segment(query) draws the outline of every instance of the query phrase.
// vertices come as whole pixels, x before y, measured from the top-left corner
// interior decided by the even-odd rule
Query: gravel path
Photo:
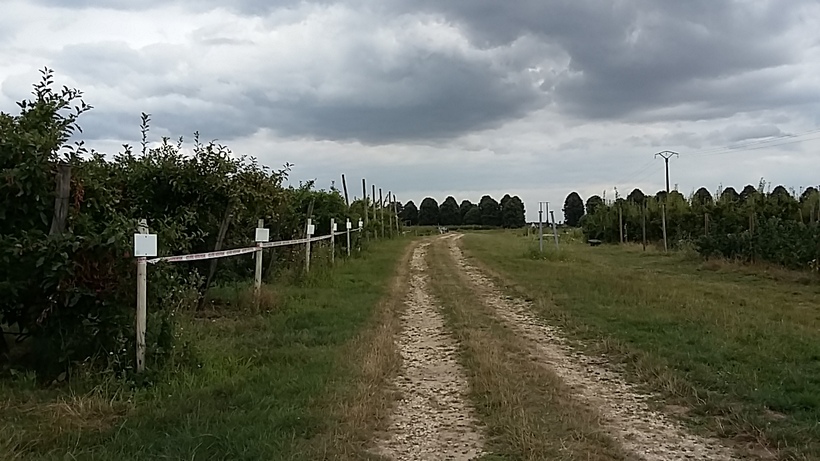
[[[386,438],[377,442],[376,453],[394,460],[473,460],[482,454],[483,438],[465,396],[467,389],[467,378],[457,359],[457,346],[445,329],[444,320],[428,290],[425,257],[428,243],[422,243],[413,251],[409,287],[405,313],[402,318],[403,330],[397,344],[403,359],[403,367],[395,384],[402,396],[392,417]]]
[[[604,427],[629,452],[646,461],[686,460],[734,460],[743,459],[716,439],[699,437],[687,431],[681,424],[662,413],[652,410],[648,404],[648,396],[638,391],[618,374],[605,366],[606,360],[600,357],[591,357],[571,350],[556,329],[549,326],[532,314],[532,307],[529,303],[504,295],[489,277],[467,262],[457,244],[460,234],[447,237],[451,254],[463,275],[485,304],[493,308],[502,321],[529,341],[533,346],[533,358],[558,375],[580,398],[598,411]]]

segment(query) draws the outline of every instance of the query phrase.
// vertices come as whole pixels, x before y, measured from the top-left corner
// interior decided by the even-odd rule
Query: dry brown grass
[[[84,395],[74,395],[62,396],[49,403],[43,403],[35,401],[17,401],[5,400],[0,403],[0,411],[4,416],[4,421],[0,425],[0,459],[29,459],[28,454],[35,445],[46,443],[56,443],[67,435],[80,432],[85,434],[104,433],[122,421],[132,407],[129,403],[113,398],[106,398],[97,392]],[[29,430],[23,432],[16,425],[24,420]]]
[[[439,241],[431,247],[430,255],[431,285],[433,291],[444,307],[444,311],[454,335],[462,346],[462,360],[470,378],[471,394],[489,436],[488,449],[497,455],[529,460],[558,459],[618,460],[627,458],[620,447],[606,434],[599,423],[598,415],[583,404],[573,399],[571,392],[557,376],[543,367],[531,356],[529,344],[497,321],[488,306],[484,305],[462,278],[452,276],[458,271],[444,242]]]
[[[396,267],[396,274],[391,282],[389,293],[378,305],[370,324],[347,348],[345,355],[348,359],[341,366],[348,370],[353,369],[355,374],[353,388],[343,390],[332,395],[327,405],[333,413],[332,417],[339,420],[340,424],[334,425],[331,431],[320,436],[311,454],[317,459],[359,459],[372,457],[368,452],[376,433],[385,430],[397,396],[390,383],[397,374],[401,366],[401,357],[394,342],[401,329],[400,317],[404,307],[404,299],[407,291],[409,272],[409,263],[414,245],[409,245]]]

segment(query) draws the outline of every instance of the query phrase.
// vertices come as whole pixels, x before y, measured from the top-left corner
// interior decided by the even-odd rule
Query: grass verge
[[[375,389],[397,365],[392,345],[383,338],[394,326],[385,320],[384,311],[392,306],[384,297],[398,289],[393,274],[408,242],[402,239],[374,244],[364,256],[341,263],[332,271],[319,271],[299,285],[271,284],[270,309],[232,311],[228,315],[186,316],[181,320],[184,338],[194,345],[203,366],[162,371],[153,376],[154,386],[133,390],[112,379],[90,390],[75,382],[72,388],[37,389],[30,375],[0,382],[0,451],[3,459],[98,459],[102,460],[185,459],[277,460],[365,458],[364,445],[390,400]],[[243,295],[239,290],[234,298],[241,301]]]
[[[781,459],[817,459],[820,455],[820,329],[820,310],[816,301],[820,285],[772,271],[759,272],[725,264],[706,263],[684,255],[644,251],[639,247],[564,245],[558,255],[551,248],[545,258],[532,251],[538,243],[506,233],[465,235],[465,251],[501,278],[508,288],[533,300],[539,314],[594,351],[623,362],[634,381],[645,383],[666,397],[667,402],[689,408],[686,419],[703,429],[740,442],[774,449]]]
[[[557,377],[532,360],[527,343],[494,319],[492,312],[468,286],[463,278],[453,275],[459,272],[444,241],[439,240],[432,244],[428,255],[431,290],[441,304],[448,326],[462,348],[461,357],[470,381],[471,397],[488,435],[487,459],[533,460],[556,459],[613,460],[626,459],[620,449],[600,427],[595,413],[583,405],[573,400],[570,392]]]

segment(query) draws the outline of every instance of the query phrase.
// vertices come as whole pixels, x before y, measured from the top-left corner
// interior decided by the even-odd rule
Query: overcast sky
[[[672,183],[687,194],[697,188],[757,184],[761,178],[798,189],[820,181],[820,109],[820,4],[815,0],[517,0],[353,0],[329,1],[247,0],[0,0],[0,111],[16,112],[15,102],[28,96],[41,68],[54,68],[58,83],[80,88],[95,109],[81,119],[87,145],[115,154],[123,143],[138,144],[140,111],[152,114],[152,138],[189,136],[198,129],[203,139],[217,139],[239,153],[254,155],[270,167],[293,163],[292,181],[314,179],[325,188],[346,172],[353,195],[361,196],[361,178],[396,193],[402,201],[451,195],[476,202],[483,195],[519,194],[526,203],[529,219],[536,219],[539,199],[559,210],[568,192],[613,196],[615,187],[624,195],[637,186],[651,194],[664,187],[663,161],[652,159],[657,151],[674,150],[682,155],[671,161]]]

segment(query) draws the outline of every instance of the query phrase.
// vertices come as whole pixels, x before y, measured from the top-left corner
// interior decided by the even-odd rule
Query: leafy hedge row
[[[202,144],[197,137],[187,153],[180,138],[176,143],[166,138],[154,148],[147,143],[148,117],[143,115],[143,147],[137,155],[127,144],[122,153],[109,157],[86,149],[81,142],[68,143],[80,133],[78,118],[91,107],[82,102],[79,90],[54,88],[52,72],[45,70],[42,81],[34,86],[33,99],[19,103],[19,115],[0,113],[0,197],[5,205],[0,208],[0,327],[29,340],[31,361],[41,377],[50,378],[69,369],[71,362],[90,361],[126,372],[132,365],[135,291],[135,267],[131,243],[138,219],[147,218],[151,231],[158,234],[160,255],[213,251],[221,223],[230,213],[231,223],[223,247],[228,248],[252,245],[253,231],[260,217],[270,224],[272,239],[287,239],[301,235],[310,208],[320,234],[329,232],[331,218],[342,221],[348,213],[339,191],[314,190],[312,182],[296,187],[283,187],[289,166],[272,171],[248,157],[234,156],[227,147],[214,143]],[[149,272],[148,364],[158,364],[170,355],[174,346],[174,312],[193,305],[198,297],[209,262],[188,265],[155,265]],[[55,174],[59,162],[71,166],[69,212],[63,233],[50,233],[55,205]],[[249,277],[253,270],[250,258],[232,258],[221,263],[218,278]],[[5,340],[0,340],[0,361],[7,347]]]
[[[662,192],[652,196],[645,196],[636,189],[626,199],[618,198],[612,204],[590,198],[587,203],[587,213],[580,222],[586,238],[598,239],[608,242],[620,242],[620,219],[623,219],[624,240],[638,242],[642,241],[643,223],[645,218],[647,239],[656,242],[663,240],[662,204],[665,205],[668,241],[673,247],[690,241],[704,257],[716,256],[749,261],[767,261],[793,268],[805,268],[820,259],[820,195],[816,189],[808,188],[797,198],[780,185],[768,194],[764,192],[765,182],[757,188],[747,186],[740,195],[730,188],[714,196],[703,188],[688,198],[675,191],[667,195]]]

